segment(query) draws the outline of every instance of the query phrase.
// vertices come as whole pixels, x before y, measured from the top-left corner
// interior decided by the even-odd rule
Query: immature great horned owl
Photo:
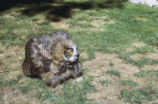
[[[29,76],[40,76],[44,82],[46,84],[50,86],[54,87],[61,82],[71,77],[77,78],[80,74],[81,76],[81,65],[79,61],[79,52],[76,45],[75,44],[72,40],[70,36],[66,33],[61,31],[57,31],[57,32],[50,34],[51,35],[45,34],[40,37],[36,37],[28,41],[25,48],[25,58],[23,64],[23,73]]]

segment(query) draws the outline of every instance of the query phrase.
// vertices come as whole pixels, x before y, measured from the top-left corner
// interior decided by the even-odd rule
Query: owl
[[[50,34],[44,34],[41,36],[30,39],[26,44],[25,49],[25,58],[22,67],[22,69],[25,75],[30,76],[38,76],[42,79],[45,84],[49,86],[54,87],[64,81],[69,79],[70,78],[75,78],[79,77],[82,73],[81,66],[81,64],[79,60],[79,56],[80,54],[78,49],[75,43],[73,42],[71,37],[70,36],[70,35],[65,32],[61,31],[57,31]]]

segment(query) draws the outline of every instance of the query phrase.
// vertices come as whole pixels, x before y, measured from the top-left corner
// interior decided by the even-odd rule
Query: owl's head
[[[76,45],[72,42],[70,42],[70,43],[65,45],[64,48],[63,57],[65,61],[72,63],[78,61],[79,57],[79,50],[78,50]]]
[[[58,31],[52,35],[53,39],[55,43],[55,47],[54,45],[51,46],[53,46],[52,50],[54,50],[53,52],[57,60],[58,59],[60,61],[65,61],[70,63],[74,63],[74,62],[78,61],[79,57],[79,52],[76,45],[72,40],[72,39],[69,34],[65,33],[67,32],[60,31]]]

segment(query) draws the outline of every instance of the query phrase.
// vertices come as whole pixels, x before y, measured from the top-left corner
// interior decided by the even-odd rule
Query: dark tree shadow
[[[64,0],[62,2],[58,2],[58,3],[54,0],[2,0],[0,4],[0,12],[3,12],[10,9],[14,7],[20,7],[24,8],[24,9],[20,11],[22,15],[33,16],[34,16],[41,13],[45,13],[47,19],[51,21],[56,21],[56,22],[60,21],[64,18],[68,18],[71,17],[72,13],[73,13],[72,10],[77,8],[83,10],[91,9],[106,8],[123,8],[123,2],[127,0],[106,0],[102,2],[96,3],[98,2],[94,2],[94,0],[91,0],[87,2],[64,2]]]

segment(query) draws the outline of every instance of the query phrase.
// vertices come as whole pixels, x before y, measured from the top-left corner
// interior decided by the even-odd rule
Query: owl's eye
[[[67,57],[71,57],[73,52],[73,49],[72,48],[69,48],[65,49],[65,54]]]

